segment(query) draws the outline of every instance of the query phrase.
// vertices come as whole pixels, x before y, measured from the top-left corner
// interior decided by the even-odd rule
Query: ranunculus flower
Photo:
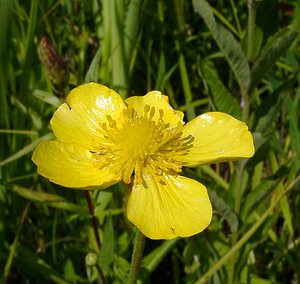
[[[168,98],[157,91],[150,92],[144,96],[136,96],[123,100],[115,91],[96,83],[86,83],[72,90],[67,97],[66,102],[59,107],[51,120],[51,125],[57,140],[41,142],[31,158],[38,167],[38,172],[53,182],[66,187],[86,189],[107,187],[121,181],[132,187],[127,205],[127,217],[143,234],[152,239],[171,239],[178,236],[187,237],[199,233],[209,225],[212,217],[212,207],[205,186],[197,181],[180,175],[183,166],[189,167],[250,157],[254,154],[253,138],[245,123],[238,120],[227,114],[219,112],[210,112],[199,116],[186,124],[183,121],[183,113],[175,110],[168,104]]]

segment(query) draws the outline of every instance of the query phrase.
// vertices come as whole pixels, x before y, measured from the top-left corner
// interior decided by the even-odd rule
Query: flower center
[[[116,174],[121,176],[125,183],[131,183],[133,174],[137,183],[143,183],[142,172],[143,167],[150,167],[155,176],[162,176],[163,173],[172,174],[177,174],[181,172],[182,162],[176,160],[175,156],[185,155],[193,145],[194,137],[190,136],[182,137],[182,122],[179,121],[177,125],[171,127],[169,123],[165,123],[163,119],[164,113],[162,109],[157,109],[145,104],[143,114],[139,115],[134,109],[130,108],[126,109],[123,113],[122,125],[117,126],[117,122],[108,115],[107,122],[102,124],[100,131],[106,139],[107,143],[101,144],[98,151],[94,154],[96,168],[102,168],[106,166],[111,166],[111,170],[116,172]],[[153,117],[157,114],[155,119]],[[162,182],[162,179],[158,179]]]

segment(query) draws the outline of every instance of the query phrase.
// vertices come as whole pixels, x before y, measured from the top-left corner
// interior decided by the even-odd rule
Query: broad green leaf
[[[200,14],[211,33],[214,39],[223,53],[231,68],[235,76],[240,87],[242,93],[245,93],[247,91],[250,81],[250,71],[246,56],[243,52],[240,45],[229,31],[222,26],[217,24],[214,18],[212,9],[209,5],[205,0],[193,0],[193,5],[196,12]]]
[[[280,114],[280,109],[285,99],[289,96],[291,87],[294,82],[294,77],[290,80],[286,82],[281,85],[272,93],[268,94],[267,98],[262,101],[260,105],[256,110],[254,114],[254,119],[253,128],[254,130],[264,134],[270,132],[272,124]]]
[[[112,192],[106,191],[99,191],[98,197],[96,203],[96,205],[94,210],[94,214],[99,220],[101,224],[103,220],[105,215],[105,210],[112,198]]]
[[[255,275],[250,275],[250,280],[249,284],[270,284],[274,282],[272,280],[264,279]]]
[[[254,64],[252,69],[251,76],[251,80],[248,91],[250,94],[255,87],[264,77],[272,68],[276,62],[287,50],[292,44],[295,39],[299,33],[293,29],[288,27],[281,30],[273,36],[263,49],[260,56]]]
[[[300,145],[299,140],[300,142],[299,125],[299,98],[298,101],[293,101],[289,96],[286,101],[287,113],[287,114],[289,118],[289,132],[291,140],[291,146],[293,150],[295,153],[295,157],[294,161],[298,170],[300,167],[300,158],[299,160],[300,154]]]
[[[64,277],[68,279],[68,278],[72,279],[72,276],[76,275],[76,273],[73,261],[71,258],[67,258],[64,264],[63,270],[64,272]]]
[[[120,256],[116,255],[115,259],[114,260],[114,276],[115,280],[119,279],[119,282],[116,281],[112,283],[124,283],[124,279],[127,279],[129,270],[130,270],[130,263],[124,258]]]
[[[82,207],[76,204],[70,202],[60,196],[43,192],[30,190],[26,188],[17,185],[13,185],[11,188],[12,190],[21,196],[29,200],[36,202],[40,202],[47,205],[64,210],[76,213],[87,216],[88,212]]]
[[[108,274],[110,265],[113,263],[114,257],[114,234],[113,230],[112,217],[108,215],[104,228],[103,237],[102,248],[100,253],[100,257],[99,261],[101,269],[103,270],[105,274]]]
[[[256,25],[263,33],[264,42],[266,42],[268,38],[277,32],[279,28],[279,7],[278,0],[265,0],[263,1],[259,1],[258,6],[256,12],[256,22],[255,20]]]
[[[272,194],[272,193],[276,188],[278,186],[279,182],[278,180],[270,179],[266,179],[261,182],[255,189],[248,194],[243,207],[242,212],[242,219],[248,221],[246,220],[250,220],[250,218],[254,212],[256,212],[258,206],[264,202],[267,198],[271,198]]]
[[[211,98],[215,107],[217,111],[225,112],[232,115],[237,118],[241,118],[241,110],[237,102],[230,93],[224,85],[220,79],[217,72],[213,66],[212,63],[204,59],[200,59],[198,65],[200,69],[201,75],[208,85],[211,92]]]
[[[236,215],[233,211],[231,207],[219,196],[218,196],[216,192],[211,190],[209,193],[213,206],[214,210],[216,210],[216,213],[220,215],[221,217],[225,219],[230,229],[231,233],[233,233],[237,232],[239,223],[238,219]]]
[[[155,270],[156,268],[173,247],[174,247],[179,240],[179,238],[176,238],[171,240],[165,241],[159,246],[143,258],[143,261],[142,266],[149,272],[151,272]]]

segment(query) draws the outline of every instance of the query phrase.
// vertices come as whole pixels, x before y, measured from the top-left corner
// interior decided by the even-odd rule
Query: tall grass
[[[91,200],[94,211],[93,220],[83,192],[62,188],[37,175],[36,170],[30,159],[32,151],[40,141],[52,137],[49,122],[52,114],[71,88],[83,82],[97,81],[117,90],[122,96],[143,95],[149,90],[158,89],[170,97],[171,104],[185,112],[186,120],[190,120],[199,114],[212,110],[224,111],[247,122],[255,137],[256,155],[250,160],[186,170],[185,174],[202,182],[208,188],[214,209],[213,221],[207,230],[192,238],[163,241],[147,240],[140,278],[141,283],[300,283],[299,229],[300,219],[299,171],[300,167],[299,106],[300,102],[299,47],[300,7],[298,1],[220,1],[195,0],[191,1],[102,0],[74,1],[0,1],[0,88],[1,92],[0,135],[0,273],[2,283],[126,283],[133,245],[134,231],[124,212],[126,194],[122,185],[117,185],[107,190],[91,192]],[[54,55],[55,63],[39,57],[40,42],[46,35],[48,39],[45,53]],[[53,79],[53,72],[62,72],[58,81]],[[98,233],[101,240],[101,250],[96,238]]]

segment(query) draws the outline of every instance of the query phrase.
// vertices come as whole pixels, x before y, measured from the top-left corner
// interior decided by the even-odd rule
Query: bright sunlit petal
[[[161,118],[165,124],[169,123],[171,127],[177,127],[178,123],[183,124],[182,120],[183,118],[183,113],[179,111],[175,111],[169,104],[168,97],[163,95],[158,91],[153,91],[148,93],[144,96],[135,96],[127,98],[125,102],[128,106],[128,107],[133,109],[137,112],[139,116],[143,115],[145,111],[145,106],[149,106],[149,116],[152,111],[153,113],[153,119],[157,121]]]
[[[162,182],[158,181],[158,177],[151,174],[147,173],[143,175],[144,183],[134,185],[128,201],[127,210],[128,219],[135,225],[136,225],[143,234],[152,239],[171,239],[178,236],[183,237],[191,236],[202,231],[210,224],[212,216],[212,209],[208,194],[206,189],[203,185],[196,181],[182,176],[165,176]]]
[[[57,109],[51,120],[51,125],[55,135],[60,141],[77,145],[90,150],[94,150],[103,139],[101,124],[107,121],[107,115],[119,122],[122,120],[122,112],[126,107],[122,99],[115,91],[97,83],[88,83],[79,86],[71,91],[67,97],[66,102]]]
[[[194,166],[218,162],[222,162],[244,158],[249,158],[253,156],[255,151],[254,147],[252,134],[248,130],[247,125],[243,122],[238,120],[227,114],[219,112],[209,112],[197,117],[185,125],[183,129],[183,136],[192,135],[194,138],[193,145],[189,150],[187,155],[175,157],[179,160],[185,163],[185,166]]]
[[[92,155],[89,151],[77,146],[71,144],[67,144],[57,141],[44,141],[38,145],[33,155],[32,160],[38,167],[38,172],[43,176],[55,183],[67,187],[78,188],[82,188],[94,186],[101,188],[107,187],[119,181],[119,178],[108,169],[98,169],[96,160],[95,162]]]

